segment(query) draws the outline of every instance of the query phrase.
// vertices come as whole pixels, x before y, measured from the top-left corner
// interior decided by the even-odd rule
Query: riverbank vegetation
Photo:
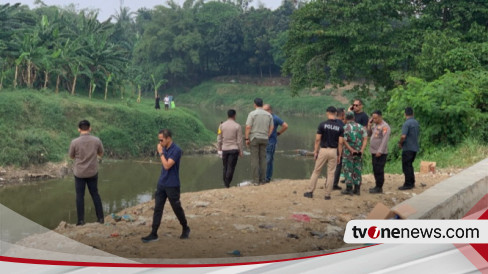
[[[393,130],[392,136],[398,136],[403,120],[403,108],[411,105],[421,126],[421,151],[419,156],[423,158],[461,150],[465,147],[484,146],[488,140],[488,73],[488,2],[448,0],[438,1],[343,0],[339,1],[300,1],[284,0],[279,8],[273,11],[261,6],[256,8],[249,5],[251,1],[206,1],[186,0],[181,6],[172,1],[151,9],[141,9],[134,13],[122,6],[110,20],[99,22],[96,11],[78,10],[73,6],[59,7],[46,5],[40,0],[32,10],[28,6],[1,4],[0,10],[0,90],[10,89],[1,105],[2,118],[7,117],[0,127],[7,131],[0,163],[22,164],[60,160],[61,150],[56,144],[66,145],[69,136],[64,131],[76,124],[75,113],[84,111],[92,116],[101,136],[107,138],[109,152],[116,157],[145,153],[150,149],[148,136],[138,134],[165,123],[184,130],[182,141],[189,146],[194,122],[198,131],[206,132],[196,120],[188,120],[196,117],[179,108],[167,117],[152,116],[148,109],[138,109],[136,98],[153,98],[153,94],[182,89],[192,91],[177,96],[178,102],[212,107],[251,106],[253,98],[259,96],[288,114],[322,114],[327,105],[347,105],[353,97],[363,98],[367,114],[379,108]],[[280,75],[290,78],[290,85],[268,87],[208,81],[216,76],[243,75],[262,78]],[[390,143],[390,160],[398,160],[399,153],[393,137]],[[138,133],[127,133],[123,126],[124,119],[128,119]],[[352,83],[356,86],[338,94],[342,98],[327,96]],[[196,143],[211,140],[210,135],[204,132]],[[53,127],[52,132],[43,131],[40,126]],[[94,99],[85,102],[77,96]],[[23,88],[39,91],[27,92]]]
[[[163,128],[172,129],[175,142],[187,150],[210,144],[215,140],[215,134],[207,130],[194,114],[182,108],[173,109],[169,111],[155,110],[153,100],[142,100],[140,104],[134,100],[119,100],[99,101],[62,94],[56,95],[50,90],[40,92],[29,90],[3,90],[0,95],[0,165],[19,165],[24,166],[49,162],[58,162],[66,159],[70,141],[78,136],[77,125],[80,120],[87,119],[92,123],[92,134],[101,138],[103,142],[106,156],[114,158],[121,158],[152,155],[158,142],[157,135],[158,131]]]
[[[330,105],[341,106],[345,106],[344,102],[339,102],[330,95],[330,90],[319,90],[301,93],[300,96],[293,96],[289,87],[280,85],[274,86],[262,86],[250,84],[234,83],[227,83],[212,81],[207,81],[193,88],[190,92],[184,93],[178,96],[178,101],[186,105],[196,105],[214,108],[221,108],[252,109],[254,98],[259,97],[276,108],[280,113],[284,113],[290,115],[324,115],[326,107]]]

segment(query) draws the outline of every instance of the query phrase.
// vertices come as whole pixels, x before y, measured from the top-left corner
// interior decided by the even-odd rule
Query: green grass
[[[245,109],[252,108],[254,98],[261,97],[265,102],[270,104],[281,113],[297,115],[317,115],[324,114],[327,107],[332,105],[339,107],[346,106],[337,101],[332,97],[327,95],[329,91],[303,91],[297,96],[293,96],[289,88],[285,86],[260,86],[248,84],[230,83],[221,83],[209,81],[201,84],[195,87],[189,92],[183,94],[179,94],[176,98],[178,104],[189,105],[197,105],[205,107],[229,109],[227,108]]]
[[[155,111],[152,99],[144,99],[139,103],[133,98],[123,100],[115,99],[106,101],[62,94],[56,95],[51,91],[15,90],[2,90],[0,94],[0,165],[19,165],[24,166],[48,162],[58,162],[66,159],[70,140],[80,135],[77,131],[77,125],[80,120],[87,119],[92,123],[93,135],[100,137],[104,145],[106,156],[117,158],[143,156],[154,153],[157,142],[157,133],[162,128],[170,128],[173,132],[173,140],[184,149],[190,149],[209,144],[215,140],[215,133],[208,131],[194,114],[184,108],[177,108],[170,111]]]

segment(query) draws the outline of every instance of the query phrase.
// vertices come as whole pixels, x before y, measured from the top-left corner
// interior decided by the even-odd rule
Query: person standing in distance
[[[327,116],[328,120],[319,124],[315,140],[314,151],[315,166],[310,181],[309,191],[304,193],[304,197],[313,198],[313,192],[315,189],[318,178],[322,170],[323,165],[327,163],[327,178],[325,186],[326,191],[324,199],[326,200],[330,200],[333,186],[333,182],[336,166],[340,161],[340,157],[342,157],[342,147],[344,132],[344,128],[337,122],[336,115],[337,111],[335,107],[331,106],[327,108]]]
[[[155,109],[158,109],[156,110],[160,109],[160,97],[158,93],[155,99]]]
[[[414,119],[414,113],[412,107],[407,107],[404,112],[406,120],[402,127],[402,133],[401,138],[398,144],[401,149],[402,147],[402,169],[404,174],[405,180],[404,185],[398,188],[400,190],[406,190],[414,188],[415,184],[415,178],[413,164],[417,153],[419,149],[419,142],[418,142],[420,131],[419,123]]]
[[[360,99],[356,99],[353,104],[349,109],[349,110],[354,112],[354,118],[355,122],[361,125],[366,128],[368,124],[369,120],[369,118],[367,114],[363,111],[363,101]]]
[[[373,171],[375,179],[375,187],[369,189],[369,193],[383,193],[382,187],[384,183],[384,168],[386,163],[388,151],[388,143],[390,135],[391,130],[388,124],[383,120],[382,113],[380,110],[375,110],[372,115],[372,118],[368,124],[367,132],[370,139],[370,152],[372,155],[372,163]]]
[[[217,139],[218,151],[222,151],[223,169],[223,176],[224,186],[229,189],[238,159],[238,157],[242,157],[243,153],[242,136],[242,129],[240,125],[235,121],[236,117],[236,112],[233,108],[227,111],[228,119],[219,126],[218,135]]]
[[[163,129],[158,133],[159,143],[157,149],[161,159],[162,167],[161,173],[159,178],[155,195],[155,202],[152,227],[151,233],[147,236],[140,238],[145,243],[157,240],[158,236],[157,232],[161,223],[165,202],[168,199],[173,210],[182,227],[182,233],[179,239],[188,239],[190,232],[190,227],[188,226],[186,217],[180,201],[180,186],[179,169],[182,150],[172,141],[172,132],[168,129]]]
[[[275,149],[277,144],[277,137],[284,133],[288,128],[288,124],[279,117],[277,115],[273,114],[271,105],[265,104],[263,107],[263,109],[271,114],[273,118],[273,125],[274,125],[272,133],[269,137],[268,144],[266,148],[266,159],[267,165],[265,182],[268,183],[270,182],[273,174],[273,165]],[[277,130],[280,125],[281,127],[280,131]]]
[[[245,136],[246,146],[250,146],[251,154],[251,166],[253,181],[255,185],[265,184],[266,168],[266,148],[268,143],[268,139],[273,130],[273,117],[267,111],[263,110],[263,100],[260,98],[254,98],[254,106],[255,110],[249,113],[246,121]]]
[[[104,219],[101,198],[98,192],[98,165],[97,156],[102,157],[104,152],[103,145],[100,139],[90,134],[91,130],[90,122],[86,120],[81,120],[78,125],[78,130],[81,135],[77,138],[72,140],[69,149],[69,155],[71,159],[74,159],[74,164],[73,169],[75,181],[77,217],[78,219],[76,225],[80,226],[85,224],[84,217],[84,204],[85,186],[87,186],[95,207],[96,216],[99,223],[104,224]]]

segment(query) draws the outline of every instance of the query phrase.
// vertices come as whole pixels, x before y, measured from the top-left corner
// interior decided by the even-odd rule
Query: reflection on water
[[[0,190],[0,202],[6,206],[26,217],[48,228],[55,228],[62,220],[71,223],[76,223],[76,214],[74,180],[71,176],[63,179],[18,186],[6,187]],[[161,168],[158,158],[148,158],[139,160],[123,161],[106,161],[101,165],[99,175],[99,191],[102,198],[105,215],[151,200],[156,187]],[[291,117],[280,117],[290,125],[288,131],[280,137],[275,156],[273,179],[306,179],[310,177],[314,163],[311,157],[297,156],[297,149],[313,150],[313,144],[317,127],[321,118]],[[218,188],[223,188],[222,175],[222,160],[215,155],[183,155],[180,169],[180,174],[182,186],[182,192],[190,192]],[[251,180],[250,163],[250,156],[245,156],[239,159],[231,186],[236,186],[238,183]],[[212,131],[216,130],[219,124],[226,116],[226,111],[202,110],[199,116],[206,118],[202,121]],[[87,222],[95,222],[95,214],[92,201],[87,190],[85,196],[85,214]],[[243,126],[248,114],[238,112],[237,121]],[[174,141],[178,143],[177,136]]]

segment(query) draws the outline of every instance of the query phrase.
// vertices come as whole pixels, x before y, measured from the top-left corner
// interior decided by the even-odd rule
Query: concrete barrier
[[[393,208],[394,209],[406,204],[416,209],[416,213],[409,216],[408,219],[460,219],[466,215],[466,213],[488,193],[488,158],[487,158],[453,176],[439,183],[420,194],[405,201]]]

